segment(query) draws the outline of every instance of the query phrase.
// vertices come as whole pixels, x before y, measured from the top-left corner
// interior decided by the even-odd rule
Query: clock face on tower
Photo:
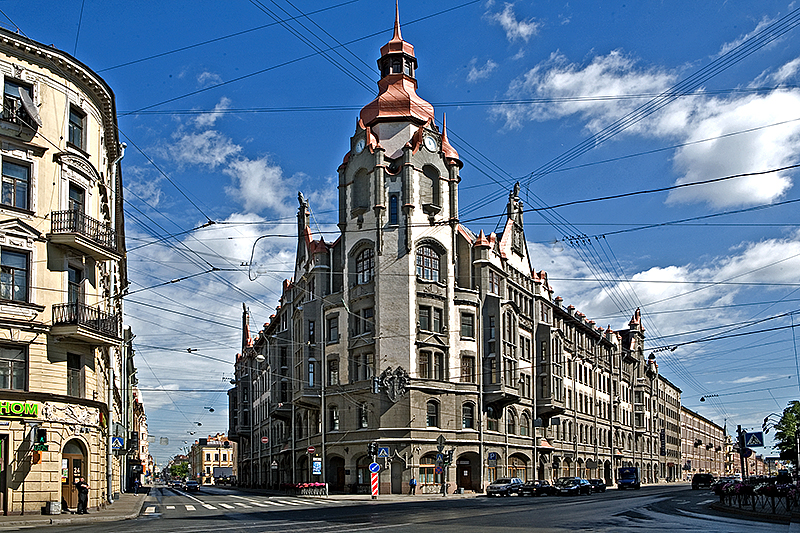
[[[365,146],[365,139],[361,138],[356,142],[355,149],[355,153],[357,153],[357,154],[362,152]]]
[[[429,136],[425,136],[423,141],[425,146],[429,151],[433,152],[437,151],[438,147],[438,145],[436,141],[433,137]]]

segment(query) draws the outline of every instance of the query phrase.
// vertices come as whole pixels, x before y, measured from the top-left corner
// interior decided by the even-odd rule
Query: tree
[[[800,401],[794,400],[784,410],[780,421],[773,426],[776,430],[775,437],[776,445],[781,451],[781,458],[790,457],[797,462],[797,443],[796,438],[797,432],[800,428]]]
[[[183,462],[179,463],[170,465],[170,473],[173,478],[183,479],[189,475],[189,466],[188,462]]]

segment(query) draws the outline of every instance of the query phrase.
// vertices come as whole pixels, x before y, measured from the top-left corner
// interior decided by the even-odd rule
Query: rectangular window
[[[67,395],[80,398],[84,397],[84,367],[81,354],[67,353]]]
[[[3,107],[2,119],[32,128],[36,128],[35,127],[22,99],[21,92],[25,92],[32,102],[33,93],[32,87],[24,83],[6,78],[4,84]]]
[[[474,338],[474,315],[470,313],[461,313],[461,338]]]
[[[308,321],[308,341],[311,345],[316,343],[315,336],[315,321]]]
[[[220,454],[216,453],[214,455],[214,461],[219,461],[219,455]]]
[[[419,378],[424,379],[431,379],[431,353],[426,351],[422,351],[419,355],[418,366],[418,372]]]
[[[421,331],[431,331],[431,319],[432,311],[431,307],[421,306],[419,310],[419,327]]]
[[[491,315],[493,316],[489,316],[488,323],[488,334],[487,336],[489,340],[491,340],[495,339],[496,331],[495,316]]]
[[[338,326],[338,315],[327,318],[328,329],[328,333],[327,338],[328,342],[332,343],[336,343],[339,339]]]
[[[362,315],[363,329],[363,333],[369,333],[374,332],[374,308],[367,308],[362,310],[361,317]]]
[[[78,108],[74,106],[70,106],[69,121],[68,142],[78,149],[85,150],[86,146],[85,134],[86,126],[86,114]]]
[[[85,210],[85,193],[84,189],[70,182],[69,187],[68,209],[70,212],[83,214]]]
[[[83,270],[72,266],[68,266],[68,303],[73,304],[83,304]]]
[[[439,333],[443,332],[443,314],[442,309],[434,308],[433,311],[433,322],[432,327],[433,325],[432,331]]]
[[[31,169],[29,165],[16,163],[6,160],[2,160],[2,204],[21,209],[29,209],[29,190]]]
[[[26,390],[27,364],[27,352],[25,348],[13,346],[0,346],[0,389],[13,390],[18,390],[22,391]]]
[[[328,362],[328,384],[333,386],[335,385],[339,385],[339,359],[335,359]]]
[[[489,292],[496,294],[501,296],[500,291],[500,278],[499,274],[490,269],[489,274]]]
[[[441,352],[437,352],[433,354],[433,378],[437,380],[443,381],[445,378],[445,371],[444,356]]]
[[[471,356],[462,356],[461,367],[461,382],[468,383],[475,383],[475,358]]]
[[[315,387],[316,383],[315,382],[315,371],[316,365],[315,361],[309,361],[308,366],[308,387]]]
[[[28,299],[28,255],[23,252],[16,252],[5,249],[0,250],[0,298],[7,300],[26,302]]]

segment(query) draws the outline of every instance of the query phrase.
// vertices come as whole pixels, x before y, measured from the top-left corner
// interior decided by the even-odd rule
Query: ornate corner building
[[[409,480],[416,477],[421,492],[439,491],[443,481],[453,490],[481,491],[496,478],[506,476],[547,479],[571,475],[614,481],[617,466],[640,466],[644,482],[664,478],[681,460],[667,460],[668,435],[680,435],[679,424],[666,420],[666,411],[678,416],[680,408],[661,409],[667,397],[680,401],[680,391],[659,376],[654,355],[644,356],[644,330],[638,308],[624,329],[601,328],[555,295],[546,272],[533,269],[526,242],[518,184],[509,193],[503,229],[498,233],[473,232],[459,222],[458,204],[462,162],[447,137],[446,124],[436,125],[433,106],[417,95],[417,62],[412,45],[403,40],[397,20],[392,39],[381,48],[379,95],[362,109],[339,171],[338,237],[333,243],[314,238],[309,223],[311,205],[299,194],[297,253],[293,280],[284,282],[278,309],[255,338],[250,338],[246,308],[242,352],[237,356],[235,386],[229,393],[231,438],[239,442],[239,479],[244,485],[276,487],[286,483],[325,481],[334,491],[367,491],[372,461],[379,463],[382,493],[407,493]],[[368,454],[369,443],[377,443],[375,457]]]
[[[127,286],[120,167],[123,147],[118,140],[114,94],[104,81],[83,64],[66,53],[5,30],[0,30],[0,75],[4,87],[2,115],[0,119],[0,164],[3,173],[0,200],[0,508],[4,514],[56,512],[62,504],[75,509],[77,502],[76,480],[83,476],[91,487],[89,505],[95,507],[111,500],[119,490],[124,460],[112,452],[112,425],[122,420],[123,390],[122,290]]]

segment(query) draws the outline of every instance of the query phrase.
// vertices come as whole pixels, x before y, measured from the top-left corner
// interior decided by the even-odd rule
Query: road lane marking
[[[187,511],[195,511],[196,509],[194,505],[186,504],[185,507]]]
[[[175,508],[175,506],[173,505],[170,505],[166,506],[166,509],[169,510],[174,510]]]
[[[277,500],[275,501],[280,502],[289,505],[296,505],[294,506],[304,505],[301,503],[299,503],[287,500]]]
[[[709,503],[712,503],[718,501],[715,499],[707,499],[709,500],[705,500],[698,503],[697,505],[705,505]]]
[[[222,507],[228,509],[234,509],[235,507],[231,505],[223,503],[222,504],[218,504]]]
[[[204,503],[201,505],[207,509],[211,509],[213,510],[217,508],[209,504]]]
[[[237,506],[238,505],[245,508],[251,508],[251,506],[245,503],[241,502],[235,502]]]
[[[150,506],[146,508],[145,511],[146,514],[150,514],[155,513],[156,508],[154,506]]]

